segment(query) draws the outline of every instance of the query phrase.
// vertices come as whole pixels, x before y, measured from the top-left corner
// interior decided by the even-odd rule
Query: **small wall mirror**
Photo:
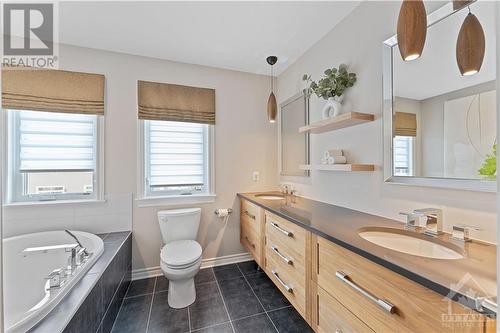
[[[420,58],[412,61],[403,61],[397,43],[397,35],[384,42],[384,158],[386,182],[485,191],[495,191],[496,183],[495,152],[497,140],[496,129],[496,61],[495,26],[495,2],[478,2],[470,3],[470,10],[478,19],[484,31],[486,45],[484,58],[480,71],[474,75],[463,76],[458,68],[456,56],[457,38],[463,22],[469,12],[469,8],[456,9],[451,2],[428,15],[427,35],[423,52]]]
[[[279,115],[279,136],[280,140],[279,144],[280,152],[280,175],[287,176],[309,176],[309,171],[301,170],[300,165],[309,164],[309,134],[305,133],[299,133],[299,127],[309,124],[309,100],[306,92],[301,92],[283,102],[280,106]]]

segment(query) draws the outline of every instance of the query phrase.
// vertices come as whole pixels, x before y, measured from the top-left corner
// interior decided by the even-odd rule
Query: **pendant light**
[[[460,71],[463,76],[467,76],[475,74],[480,70],[484,58],[485,50],[485,37],[484,32],[480,23],[476,16],[470,12],[470,7],[469,12],[461,26],[456,45],[456,57],[458,66]]]
[[[414,60],[420,57],[423,51],[426,38],[427,26],[427,19],[425,7],[422,0],[403,0],[399,14],[397,26],[397,37],[398,45],[403,61],[409,61]]]
[[[267,111],[268,119],[270,123],[274,123],[276,121],[277,111],[277,106],[276,99],[274,93],[274,86],[273,65],[277,62],[278,58],[275,56],[270,56],[266,58],[267,63],[272,66],[271,67],[271,92],[268,100],[267,107]]]

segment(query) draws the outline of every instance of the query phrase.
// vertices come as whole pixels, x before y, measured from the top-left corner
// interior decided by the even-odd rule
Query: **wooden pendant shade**
[[[399,50],[404,61],[410,61],[419,58],[422,54],[426,38],[427,26],[427,18],[424,3],[420,0],[404,0],[401,6],[397,26],[397,38]]]
[[[485,52],[485,36],[481,25],[475,14],[469,13],[466,17],[462,25],[457,39],[456,52],[457,63],[461,74],[465,76],[477,73],[481,68]]]
[[[268,100],[267,109],[268,118],[269,122],[273,122],[272,123],[276,121],[277,111],[277,105],[275,96],[273,92],[271,92],[271,93]]]

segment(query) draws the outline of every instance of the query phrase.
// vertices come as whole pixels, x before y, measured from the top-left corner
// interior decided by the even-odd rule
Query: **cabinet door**
[[[335,299],[320,287],[318,287],[316,297],[316,328],[316,332],[321,333],[373,333],[373,331],[364,323],[354,315]]]
[[[264,212],[262,208],[246,200],[242,199],[240,201],[240,242],[243,246],[253,257],[259,266],[264,266],[264,244],[265,240],[264,233]]]

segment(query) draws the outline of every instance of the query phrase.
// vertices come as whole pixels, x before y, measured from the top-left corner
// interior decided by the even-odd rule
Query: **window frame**
[[[19,128],[19,115],[10,116],[11,111],[24,111],[22,110],[16,110],[2,109],[3,114],[0,120],[2,132],[1,143],[3,162],[2,172],[4,196],[3,206],[31,205],[69,203],[104,202],[104,116],[100,115],[95,115],[95,140],[94,144],[95,154],[95,168],[93,174],[93,194],[76,193],[41,195],[23,195],[24,188],[26,184],[24,180],[27,176],[19,171]]]
[[[139,119],[137,127],[137,145],[138,163],[137,167],[138,173],[137,177],[138,181],[136,201],[138,202],[138,207],[150,207],[172,205],[214,203],[216,198],[215,189],[215,126],[207,123],[207,129],[205,135],[206,144],[204,146],[204,153],[206,165],[205,179],[207,183],[206,187],[206,191],[198,193],[186,194],[174,193],[167,191],[158,191],[157,194],[152,194],[147,184],[148,182],[147,163],[146,159],[147,145],[148,141],[146,137],[147,133],[146,127],[148,121]]]

